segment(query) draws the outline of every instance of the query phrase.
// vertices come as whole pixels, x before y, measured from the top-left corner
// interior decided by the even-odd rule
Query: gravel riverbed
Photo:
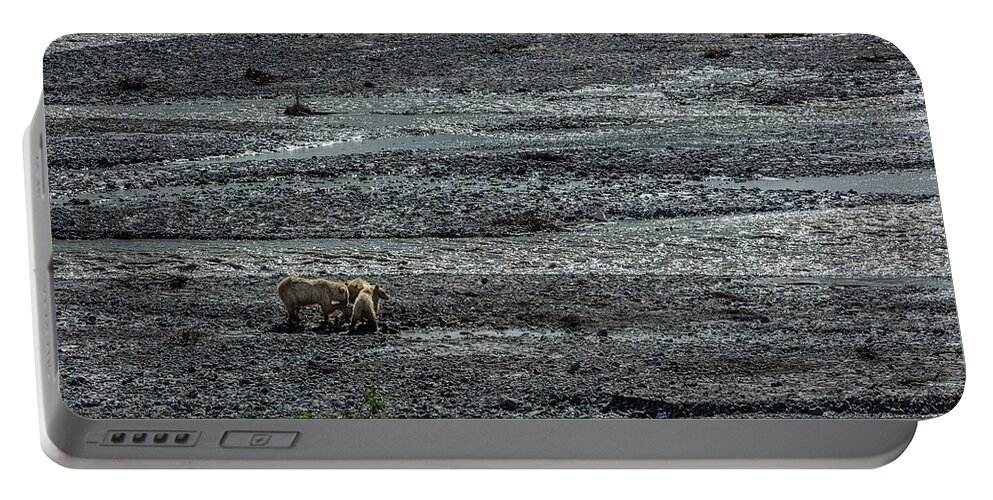
[[[60,371],[64,398],[72,410],[86,417],[323,418],[366,416],[409,418],[621,418],[738,417],[926,418],[949,411],[963,391],[964,367],[923,97],[915,70],[895,47],[870,35],[680,35],[374,35],[302,36],[281,35],[74,35],[56,42],[45,58],[45,96]],[[393,298],[382,305],[383,332],[351,335],[340,321],[322,325],[314,308],[301,324],[288,324],[274,287],[287,274],[342,279],[360,276],[385,286]],[[296,89],[307,106],[325,114],[287,116]]]

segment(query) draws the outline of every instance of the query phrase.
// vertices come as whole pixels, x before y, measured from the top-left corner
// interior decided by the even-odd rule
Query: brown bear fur
[[[336,311],[340,311],[343,315],[347,312],[348,290],[345,283],[331,281],[323,279],[309,279],[292,276],[284,279],[277,286],[278,294],[286,309],[288,317],[291,321],[300,321],[299,310],[305,306],[316,304],[321,306],[325,323],[329,320],[330,315]]]
[[[354,333],[359,322],[366,322],[373,332],[379,331],[379,325],[377,317],[380,307],[380,301],[390,299],[384,288],[378,285],[367,285],[358,293],[352,308],[351,321],[349,331]]]
[[[348,303],[352,305],[355,301],[359,293],[367,286],[369,286],[368,282],[361,278],[356,278],[347,282],[348,294]]]

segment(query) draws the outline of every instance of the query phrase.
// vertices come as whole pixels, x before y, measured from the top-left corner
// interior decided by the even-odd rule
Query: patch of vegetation
[[[244,78],[256,85],[263,86],[278,83],[286,80],[286,77],[279,75],[259,70],[253,67],[249,67],[244,74]]]
[[[379,416],[384,414],[388,407],[388,402],[382,393],[382,389],[375,386],[365,390],[363,394],[363,408],[372,416]]]
[[[380,387],[377,386],[367,387],[363,393],[363,400],[358,409],[344,411],[336,415],[336,418],[346,419],[361,418],[369,419],[374,418],[389,418],[389,403]]]
[[[724,48],[708,48],[703,52],[703,57],[707,59],[713,59],[726,58],[731,56],[732,54],[731,50]]]
[[[302,410],[300,411],[296,411],[291,414],[291,418],[296,419],[318,419],[323,418],[320,413],[314,411],[306,410]]]

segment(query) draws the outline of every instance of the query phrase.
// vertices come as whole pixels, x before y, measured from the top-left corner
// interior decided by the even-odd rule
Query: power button
[[[276,432],[254,431],[227,431],[223,436],[220,444],[222,447],[237,448],[287,448],[292,447],[296,440],[299,432]]]

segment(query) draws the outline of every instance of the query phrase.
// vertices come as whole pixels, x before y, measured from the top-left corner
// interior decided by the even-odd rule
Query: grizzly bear
[[[278,294],[286,309],[287,314],[290,321],[300,321],[299,311],[302,307],[319,303],[326,323],[331,315],[334,311],[340,311],[343,317],[347,311],[348,290],[345,283],[331,281],[323,279],[309,279],[292,276],[284,279],[277,286]]]
[[[356,278],[347,282],[348,294],[348,303],[352,305],[355,301],[359,293],[367,286],[369,286],[368,282],[361,278]]]
[[[390,299],[384,288],[377,284],[375,285],[367,285],[358,293],[352,308],[351,323],[350,322],[349,332],[354,333],[359,322],[363,321],[367,323],[373,332],[379,331],[379,324],[377,318],[380,306],[380,301]]]

